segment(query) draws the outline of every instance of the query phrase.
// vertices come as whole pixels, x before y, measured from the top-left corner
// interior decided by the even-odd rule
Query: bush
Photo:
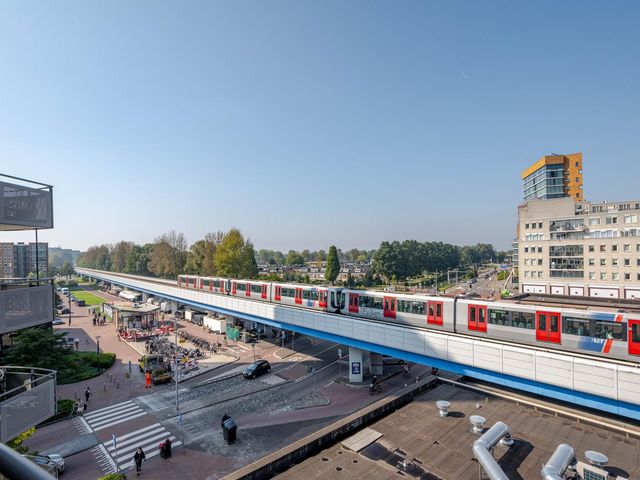
[[[98,480],[125,480],[126,478],[125,474],[121,473],[111,473],[99,478]]]
[[[64,384],[73,383],[86,380],[101,374],[103,370],[109,368],[115,361],[115,354],[111,353],[100,353],[99,357],[97,353],[91,352],[68,351],[62,366],[59,370],[57,378],[59,384]]]
[[[23,442],[32,436],[35,432],[35,427],[32,427],[6,443],[6,445],[21,454],[26,454],[29,452],[29,448],[21,445]]]

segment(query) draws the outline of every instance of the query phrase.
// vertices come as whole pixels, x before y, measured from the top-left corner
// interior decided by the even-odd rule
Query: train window
[[[204,279],[203,278],[202,283],[204,287],[209,287],[210,284],[209,281],[210,280]]]
[[[303,290],[302,294],[302,298],[306,300],[309,300],[310,298],[310,292],[307,290]]]
[[[512,326],[518,328],[535,329],[535,316],[533,313],[525,312],[512,312]]]
[[[243,293],[246,289],[246,284],[242,283],[237,283],[236,289],[238,290],[236,291],[243,291]]]
[[[360,307],[370,307],[372,302],[370,301],[371,299],[372,298],[364,295],[359,295],[361,296],[357,297],[359,304]]]
[[[371,308],[382,310],[383,310],[383,300],[382,298],[374,297],[370,300],[372,300],[372,303]]]
[[[252,284],[251,287],[251,292],[258,293],[262,293],[262,285],[257,284]]]
[[[592,336],[591,328],[591,324],[590,320],[570,317],[565,316],[563,319],[563,333],[572,335],[585,336],[589,337]]]
[[[311,290],[313,291],[309,291],[309,296],[311,300],[317,301],[319,297],[318,296],[318,291],[316,290]]]
[[[489,323],[491,324],[503,326],[510,326],[509,317],[509,311],[504,310],[489,309]]]
[[[595,321],[595,337],[603,339],[613,339],[617,340],[626,341],[626,323],[619,323],[600,321]]]
[[[397,303],[397,312],[410,313],[411,313],[411,301],[403,300],[398,300]]]
[[[550,325],[549,332],[554,333],[560,332],[559,331],[559,316],[557,315],[551,315],[550,318]]]
[[[289,297],[293,297],[295,296],[295,292],[294,289],[282,287],[281,292],[281,296]]]
[[[469,306],[469,312],[468,310],[469,317],[469,321],[471,322],[475,322],[476,316],[476,307],[474,306]]]
[[[436,302],[436,318],[440,319],[440,324],[442,321],[442,302]],[[433,303],[430,304],[433,305]]]
[[[425,313],[425,303],[423,302],[414,302],[416,301],[412,302],[412,312],[413,314],[424,315]]]
[[[485,314],[486,316],[486,308],[479,308],[478,311],[478,324],[483,323],[487,322],[486,321]]]

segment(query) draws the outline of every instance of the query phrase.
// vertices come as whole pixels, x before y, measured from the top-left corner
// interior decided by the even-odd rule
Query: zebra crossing
[[[81,434],[84,434],[92,432],[92,430],[82,416],[77,416],[73,418],[72,423],[77,431]]]
[[[147,414],[136,404],[130,400],[102,408],[92,412],[83,414],[84,419],[93,431],[98,431],[129,420],[145,415]]]
[[[159,444],[169,438],[172,443],[172,448],[179,446],[183,443],[173,435],[160,423],[156,423],[126,434],[116,437],[116,444],[115,448],[112,441],[107,441],[95,447],[93,452],[97,459],[102,470],[106,473],[113,473],[117,470],[121,471],[125,471],[133,467],[133,458],[135,451],[138,447],[142,447],[147,460],[159,454]]]

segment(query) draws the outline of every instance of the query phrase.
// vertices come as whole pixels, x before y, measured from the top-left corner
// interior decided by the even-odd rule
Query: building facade
[[[13,278],[14,276],[15,261],[14,252],[14,244],[10,243],[2,242],[0,245],[0,278]]]
[[[640,299],[640,201],[612,203],[595,203],[578,201],[571,197],[543,200],[530,200],[518,207],[519,230],[518,257],[520,288],[521,293],[540,293],[615,298]]]
[[[535,199],[549,199],[567,197],[571,197],[579,201],[584,201],[583,188],[582,153],[564,155],[549,155],[541,158],[522,173],[523,191],[524,201]]]

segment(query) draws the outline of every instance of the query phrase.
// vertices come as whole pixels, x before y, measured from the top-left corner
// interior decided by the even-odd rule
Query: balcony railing
[[[46,229],[53,228],[53,211],[52,186],[8,175],[0,174],[0,178],[6,181],[0,181],[0,231]],[[21,183],[12,182],[17,181]]]
[[[48,280],[33,281],[22,279],[6,281],[0,282],[0,334],[6,333],[51,322],[53,318],[53,302],[54,297],[52,281]]]
[[[1,366],[0,371],[0,441],[6,442],[28,429],[42,422],[56,413],[56,372],[52,370],[17,366]]]

